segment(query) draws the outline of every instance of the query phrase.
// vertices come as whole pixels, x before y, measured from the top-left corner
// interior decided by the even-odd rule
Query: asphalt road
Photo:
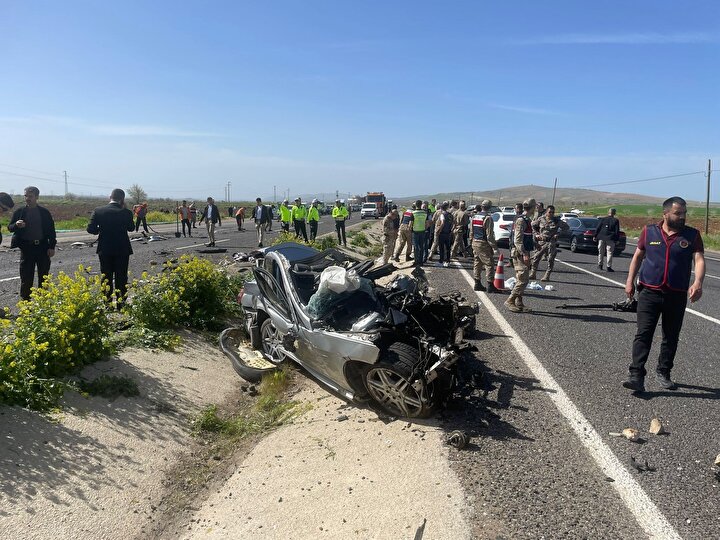
[[[628,252],[614,261],[614,274],[598,270],[595,255],[561,251],[552,278],[556,291],[528,291],[524,303],[535,310],[529,314],[513,314],[501,306],[506,296],[472,292],[470,263],[461,262],[454,268],[427,268],[431,282],[439,291],[459,289],[484,303],[478,318],[477,363],[467,369],[483,374],[482,387],[454,403],[445,416],[446,427],[469,429],[473,443],[469,450],[454,451],[455,466],[482,517],[475,533],[478,538],[501,536],[516,538],[624,538],[653,537],[720,538],[720,483],[713,473],[711,464],[720,452],[720,372],[717,358],[720,305],[720,257],[708,253],[703,298],[686,312],[673,378],[680,384],[677,391],[661,390],[650,376],[646,382],[648,393],[638,397],[619,385],[627,373],[636,315],[599,309],[559,310],[556,306],[566,303],[608,303],[625,299],[624,284],[634,246],[628,246]],[[636,443],[608,435],[628,427],[639,429],[642,442]],[[656,437],[646,432],[653,417],[660,418],[669,434]],[[659,350],[660,333],[658,329],[647,368],[653,374]],[[654,468],[652,472],[638,472],[631,466],[631,457]],[[515,275],[508,267],[505,278]]]
[[[246,230],[238,231],[235,219],[223,219],[223,226],[216,229],[216,247],[227,249],[226,253],[209,254],[202,252],[208,239],[204,223],[193,230],[193,238],[185,237],[175,238],[176,224],[165,224],[152,226],[165,240],[149,242],[139,233],[130,233],[131,239],[138,238],[132,244],[134,253],[130,258],[130,275],[137,277],[144,271],[160,268],[164,261],[186,254],[192,254],[208,258],[216,262],[229,257],[236,252],[247,252],[257,249],[257,238],[253,222],[245,223]],[[52,260],[51,273],[62,271],[71,274],[77,269],[78,265],[91,266],[93,274],[99,273],[99,264],[94,245],[89,244],[98,238],[83,231],[58,232],[58,248]],[[19,250],[9,249],[10,234],[4,231],[0,260],[0,306],[7,306],[13,309],[19,300]],[[317,234],[334,233],[335,227],[331,216],[322,216]],[[280,229],[278,222],[274,222],[272,232],[266,233],[265,246],[270,245]],[[360,222],[359,214],[355,214],[347,224],[348,228]],[[84,242],[83,246],[73,247],[73,242]],[[156,234],[151,230],[150,235]]]

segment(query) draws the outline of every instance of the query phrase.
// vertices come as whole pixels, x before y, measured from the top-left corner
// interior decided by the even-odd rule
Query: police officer
[[[279,208],[280,216],[280,220],[281,230],[289,234],[290,229],[290,225],[292,218],[292,212],[291,207],[288,206],[289,202],[286,198],[281,204]]]
[[[555,216],[555,207],[551,204],[536,219],[532,221],[532,227],[534,232],[537,245],[537,249],[532,258],[531,269],[529,279],[535,279],[538,266],[541,259],[546,255],[548,259],[548,264],[547,269],[540,281],[549,281],[552,273],[557,252],[557,236],[561,230],[568,230],[569,226],[559,218]]]
[[[295,238],[299,238],[301,233],[306,243],[308,239],[306,227],[307,210],[305,206],[303,205],[300,197],[295,199],[295,204],[291,209],[291,215],[295,229]]]
[[[496,244],[494,232],[494,223],[489,211],[493,203],[489,200],[483,200],[481,204],[475,207],[475,211],[470,220],[470,224],[472,239],[472,245],[474,261],[473,272],[475,281],[474,290],[479,291],[487,291],[491,293],[501,292],[494,285],[494,251],[496,248]],[[487,289],[482,285],[481,278],[483,269],[485,270],[487,285]]]
[[[426,232],[429,224],[427,208],[423,208],[423,203],[420,199],[415,202],[415,208],[412,212],[410,223],[412,231],[412,235],[414,254],[414,266],[422,266],[426,259],[427,251]]]
[[[399,230],[399,215],[396,205],[392,205],[390,212],[385,217],[383,220],[383,263],[387,264],[393,256],[394,249]]]
[[[663,389],[674,390],[678,386],[670,379],[688,297],[692,303],[701,298],[705,270],[704,247],[700,232],[696,229],[685,225],[687,209],[685,200],[679,197],[671,197],[663,202],[663,220],[658,224],[646,225],[640,235],[628,273],[625,290],[629,299],[635,298],[635,278],[639,271],[637,314],[637,329],[632,348],[632,362],[629,367],[629,378],[621,384],[626,388],[640,392],[644,391],[645,364],[649,355],[658,320],[662,317],[662,340],[656,373],[657,382]],[[693,262],[694,266],[694,279],[691,284]]]
[[[342,243],[347,248],[345,225],[346,220],[350,217],[347,208],[342,203],[340,199],[336,199],[332,212],[332,216],[335,222],[336,231],[338,239],[338,245]]]
[[[407,244],[405,260],[406,262],[412,260],[412,249],[413,245],[412,238],[411,220],[412,212],[415,208],[414,203],[410,208],[405,210],[402,215],[399,228],[399,240],[398,247],[393,258],[396,262],[400,262],[399,257]]]
[[[317,199],[312,199],[311,206],[308,210],[307,218],[310,228],[310,241],[313,242],[317,235],[319,220],[319,212],[317,207],[318,203]]]
[[[513,241],[511,254],[515,271],[516,283],[509,298],[504,304],[510,311],[517,312],[529,312],[532,310],[524,305],[522,296],[529,281],[529,276],[531,264],[531,255],[534,248],[534,236],[530,217],[535,207],[535,199],[528,199],[523,202],[523,214],[519,215],[514,224]]]

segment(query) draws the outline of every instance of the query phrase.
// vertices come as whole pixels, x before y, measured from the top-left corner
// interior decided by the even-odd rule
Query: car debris
[[[626,428],[621,432],[610,432],[609,435],[615,437],[624,437],[628,440],[634,442],[638,442],[641,440],[639,436],[639,430],[632,428]]]
[[[630,456],[629,462],[630,466],[639,472],[654,472],[658,469],[649,465],[647,460],[644,460],[644,463],[641,463],[632,456]]]
[[[243,331],[249,335],[252,346],[261,351],[263,360],[276,368],[291,360],[303,366],[312,376],[348,400],[366,402],[385,415],[408,418],[428,416],[445,402],[456,385],[456,362],[473,346],[464,339],[465,330],[474,328],[478,304],[467,302],[459,292],[429,296],[427,279],[422,268],[416,268],[411,275],[397,275],[384,287],[375,281],[394,273],[396,268],[391,264],[373,268],[373,260],[360,261],[336,249],[319,251],[309,246],[288,242],[248,254],[259,259],[253,269],[254,280],[246,282],[239,299],[244,311]],[[234,368],[245,380],[258,380],[263,370],[248,364],[253,359],[244,346],[242,354],[233,353],[239,329],[227,329],[221,336],[221,347],[231,359]]]
[[[655,435],[661,435],[667,433],[664,428],[663,424],[661,422],[658,418],[653,418],[650,423],[649,432]]]
[[[467,434],[463,431],[459,430],[453,430],[448,436],[446,440],[447,444],[457,449],[462,449],[466,447],[469,441]]]
[[[615,311],[637,313],[637,300],[628,298],[623,301],[606,304],[563,304],[555,307],[558,309],[611,309]]]
[[[83,248],[87,245],[86,244],[85,242],[77,241],[70,244],[71,249],[72,248]]]
[[[715,459],[714,464],[714,465],[720,467],[720,455],[719,453]]]
[[[167,240],[167,237],[162,236],[158,235],[153,235],[149,237],[147,241],[150,242],[164,241]]]

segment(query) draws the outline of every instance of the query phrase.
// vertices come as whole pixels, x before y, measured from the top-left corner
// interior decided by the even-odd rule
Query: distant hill
[[[425,200],[437,199],[439,201],[455,199],[460,200],[465,200],[470,204],[478,203],[484,199],[489,199],[496,205],[512,205],[517,202],[521,202],[530,197],[547,205],[551,203],[553,191],[552,187],[531,185],[509,187],[490,191],[464,192],[451,192],[392,198],[395,202],[404,203],[414,201],[418,199]],[[578,188],[558,188],[556,191],[554,205],[563,209],[575,206],[593,206],[629,204],[661,204],[665,198],[628,193],[617,193]]]

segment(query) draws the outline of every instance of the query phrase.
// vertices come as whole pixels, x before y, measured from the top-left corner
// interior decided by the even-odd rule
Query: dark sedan
[[[583,251],[588,251],[597,252],[597,242],[593,239],[599,223],[599,218],[571,217],[565,220],[570,229],[560,232],[557,242],[560,247],[568,246],[572,252]],[[616,243],[614,254],[617,255],[621,254],[626,248],[626,234],[621,230],[619,234],[619,239]]]

